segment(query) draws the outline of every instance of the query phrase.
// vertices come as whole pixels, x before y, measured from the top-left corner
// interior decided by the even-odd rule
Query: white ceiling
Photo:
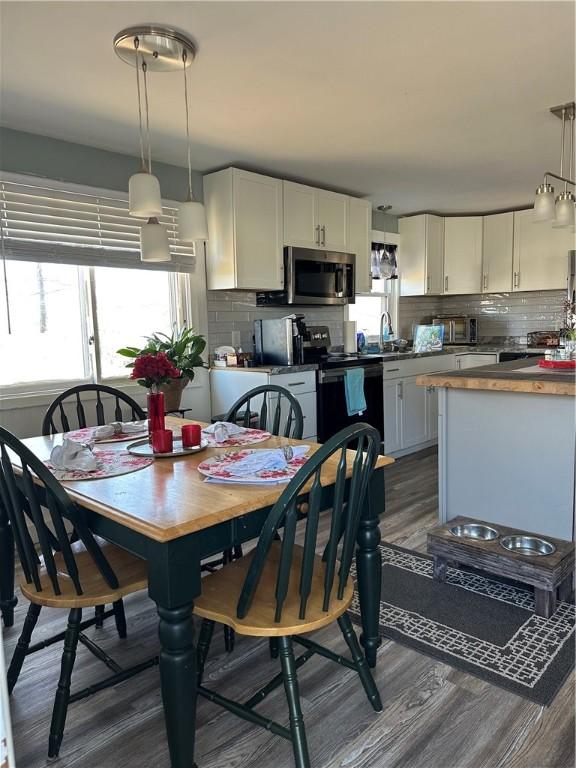
[[[560,121],[549,114],[548,107],[574,99],[574,2],[328,2],[1,2],[1,123],[9,127],[130,154],[138,153],[134,73],[112,51],[112,36],[124,26],[155,21],[184,30],[196,39],[200,52],[192,68],[193,166],[202,171],[234,163],[371,197],[373,204],[390,203],[393,213],[430,209],[445,212],[479,211],[529,203],[544,171],[558,168]],[[184,119],[180,76],[173,74],[151,75],[151,114],[154,159],[185,165]]]

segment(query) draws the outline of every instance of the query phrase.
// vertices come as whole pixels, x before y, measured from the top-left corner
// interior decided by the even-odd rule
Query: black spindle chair
[[[121,391],[109,386],[98,384],[86,384],[73,387],[63,392],[55,398],[48,408],[44,417],[42,425],[42,435],[50,435],[77,429],[82,429],[88,426],[100,426],[106,424],[106,409],[102,399],[102,395],[108,396],[114,400],[113,415],[115,421],[141,420],[146,418],[145,412],[136,401]],[[87,419],[86,414],[87,403],[86,396],[95,395],[95,403],[91,404],[90,408],[94,407],[94,417]]]
[[[42,435],[51,435],[76,429],[83,429],[89,426],[101,426],[107,423],[106,412],[116,421],[141,420],[146,418],[145,412],[136,401],[121,391],[107,385],[95,384],[85,384],[76,386],[66,390],[56,397],[46,411],[42,424]],[[105,606],[96,606],[96,626],[103,627]],[[102,399],[102,395],[107,396],[110,401],[106,409]],[[114,612],[124,611],[121,601]],[[87,420],[86,412],[88,408],[90,415]],[[91,401],[95,394],[95,401]]]
[[[292,480],[269,513],[255,550],[202,579],[202,593],[195,603],[194,613],[203,618],[198,645],[198,677],[200,694],[248,721],[261,726],[292,741],[297,768],[308,768],[310,764],[298,690],[297,669],[316,653],[357,672],[370,702],[376,711],[382,711],[381,700],[370,670],[364,657],[347,611],[353,599],[354,585],[350,573],[357,532],[370,478],[379,452],[380,436],[372,426],[360,423],[346,428],[326,442],[306,463]],[[278,638],[282,672],[242,704],[214,692],[202,685],[202,676],[215,622],[225,623],[240,634]],[[319,521],[323,492],[321,479],[330,459],[335,478],[329,537],[322,556],[316,554]],[[287,697],[290,723],[289,729],[255,712],[254,708],[273,690],[283,683]],[[351,661],[301,635],[326,626],[337,620],[351,654]],[[295,544],[298,504],[307,495],[308,501],[303,547]],[[304,646],[304,653],[295,659],[292,643]],[[347,451],[353,444],[357,453]],[[344,501],[348,484],[348,502]],[[281,540],[274,538],[280,532]]]
[[[304,419],[300,404],[291,392],[277,385],[263,385],[247,392],[234,403],[223,418],[224,421],[246,427],[265,430],[276,436],[298,439],[302,439]],[[229,563],[243,554],[241,544],[223,551],[223,558],[203,564],[203,570],[213,572],[216,567]],[[234,649],[234,632],[230,627],[224,626],[225,649],[230,652]],[[276,656],[276,645],[271,641],[271,653]]]
[[[69,704],[126,679],[156,663],[156,658],[129,668],[121,668],[82,631],[95,623],[95,617],[82,622],[82,609],[111,603],[116,607],[124,596],[148,587],[146,563],[122,549],[95,538],[87,526],[82,510],[74,505],[61,485],[40,460],[18,438],[0,426],[0,501],[8,513],[23,574],[21,593],[31,603],[7,673],[8,687],[10,694],[17,681],[26,656],[64,639],[60,676],[54,702],[49,741],[49,757],[58,756]],[[69,693],[78,640],[111,669],[114,674],[101,681],[73,694]],[[32,634],[43,606],[69,609],[67,631],[30,647]],[[114,614],[120,635],[126,634],[122,612]],[[76,541],[70,541],[65,522],[73,528]],[[30,529],[34,532],[39,543],[39,553],[34,545]],[[18,458],[13,467],[10,456]]]

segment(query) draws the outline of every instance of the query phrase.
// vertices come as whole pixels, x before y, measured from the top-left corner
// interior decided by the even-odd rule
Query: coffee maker
[[[259,365],[298,365],[304,363],[304,340],[308,337],[303,315],[293,314],[282,318],[255,320],[254,326],[255,362]]]

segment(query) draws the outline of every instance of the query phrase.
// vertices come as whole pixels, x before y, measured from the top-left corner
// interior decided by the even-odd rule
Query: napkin
[[[288,464],[288,459],[284,451],[280,448],[276,449],[262,449],[256,450],[245,457],[237,461],[226,465],[226,470],[234,476],[241,477],[255,474],[262,470],[270,470],[285,469]],[[292,458],[298,458],[305,455],[309,449],[308,445],[292,446]]]
[[[92,452],[92,448],[90,444],[76,442],[64,437],[62,444],[54,447],[51,452],[50,457],[50,462],[55,469],[66,470],[75,470],[92,471],[99,468],[99,462]]]
[[[117,421],[96,428],[93,433],[94,439],[106,439],[121,434],[138,434],[143,432],[147,427],[147,420],[131,422],[121,422]]]
[[[237,434],[243,432],[245,428],[233,423],[221,421],[219,421],[203,429],[202,432],[210,435],[215,434],[221,430],[224,429],[229,436]]]

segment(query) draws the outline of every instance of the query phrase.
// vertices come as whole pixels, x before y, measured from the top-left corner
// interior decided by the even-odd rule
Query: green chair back
[[[303,414],[300,404],[293,394],[284,388],[277,385],[264,385],[253,389],[246,393],[233,404],[224,418],[226,422],[239,423],[246,427],[251,427],[251,414],[256,411],[259,415],[257,421],[259,429],[266,430],[277,436],[282,436],[294,439],[301,439],[303,432]],[[243,419],[239,419],[238,413],[244,411]]]

